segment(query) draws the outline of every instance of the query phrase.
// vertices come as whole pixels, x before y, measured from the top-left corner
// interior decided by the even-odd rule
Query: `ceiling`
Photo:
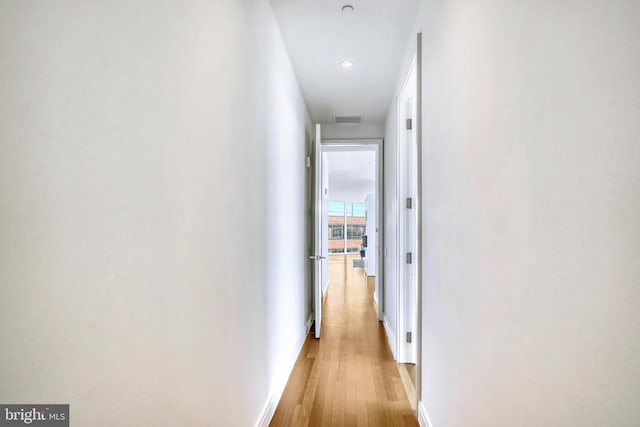
[[[312,119],[316,123],[334,123],[334,116],[363,116],[363,122],[382,123],[393,97],[401,60],[410,35],[420,0],[270,0]],[[343,68],[340,64],[345,59],[353,62],[352,68]],[[355,8],[350,12],[343,12],[342,7],[348,4]]]
[[[375,193],[375,167],[376,151],[359,151],[349,152],[341,151],[339,152],[330,152],[326,153],[326,157],[328,165],[329,179],[329,199],[333,200],[356,201],[360,202],[365,200],[367,193]]]

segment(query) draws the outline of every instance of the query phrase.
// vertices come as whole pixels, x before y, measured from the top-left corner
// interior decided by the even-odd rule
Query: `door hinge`
[[[411,130],[412,128],[412,120],[413,119],[410,118],[406,119],[406,128],[407,130]]]
[[[412,209],[412,199],[413,198],[409,197],[407,198],[406,199],[406,208],[408,209]]]
[[[406,332],[406,342],[408,343],[412,343],[412,332]]]
[[[412,254],[411,252],[407,252],[406,255],[406,263],[408,264],[412,264]]]

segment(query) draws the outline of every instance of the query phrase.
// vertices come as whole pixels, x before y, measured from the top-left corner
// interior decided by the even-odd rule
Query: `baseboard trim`
[[[396,361],[398,360],[397,355],[397,341],[395,332],[391,329],[390,325],[388,323],[387,318],[385,315],[383,322],[389,345],[393,356]]]
[[[270,395],[258,421],[255,427],[268,427],[272,419],[278,404],[281,398],[291,373],[304,344],[309,333],[313,319],[313,315],[310,315],[305,325],[305,332],[300,336],[296,345],[295,352],[291,356],[289,364],[290,368],[287,373],[283,378],[276,379],[276,383]]]
[[[418,417],[419,425],[422,427],[433,427],[433,425],[430,420],[428,414],[428,413],[424,404],[423,401],[419,401],[418,404]]]

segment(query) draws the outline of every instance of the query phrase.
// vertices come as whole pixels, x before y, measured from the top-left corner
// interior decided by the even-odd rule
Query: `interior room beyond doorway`
[[[376,151],[370,151],[348,151],[328,152],[324,153],[328,171],[328,200],[326,226],[327,243],[330,265],[340,258],[340,263],[347,262],[344,268],[354,270],[360,270],[374,283],[377,275],[377,258],[376,254],[378,231],[376,216],[377,199],[376,172]],[[329,268],[327,272],[327,285],[344,280],[344,277],[336,277],[335,269]]]

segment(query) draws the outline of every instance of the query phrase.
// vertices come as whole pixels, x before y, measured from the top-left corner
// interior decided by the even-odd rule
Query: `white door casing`
[[[321,148],[322,152],[340,152],[369,151],[375,153],[375,195],[375,236],[376,234],[375,242],[367,248],[367,253],[376,258],[375,296],[374,299],[377,304],[378,318],[382,322],[384,314],[384,290],[383,253],[381,249],[384,245],[384,235],[381,225],[384,221],[383,210],[383,202],[384,198],[383,185],[383,139],[370,139],[366,138],[358,139],[338,139],[327,139],[323,140]]]

